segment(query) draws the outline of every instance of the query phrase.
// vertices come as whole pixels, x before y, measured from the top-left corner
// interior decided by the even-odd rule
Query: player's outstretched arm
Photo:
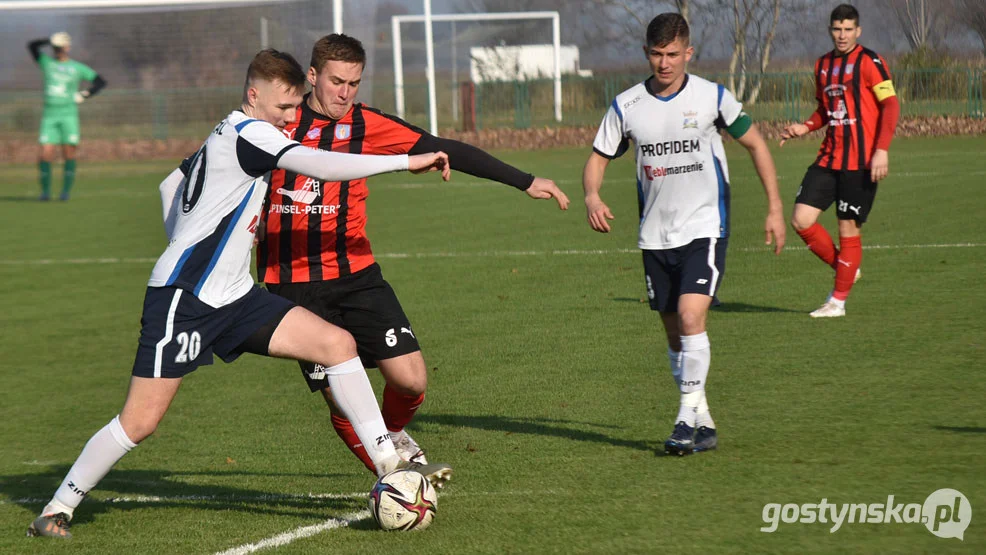
[[[765,223],[765,244],[769,245],[773,243],[775,254],[779,254],[785,244],[786,232],[783,215],[783,204],[780,198],[775,166],[768,147],[755,125],[751,125],[747,131],[737,139],[749,152],[766,194],[769,207]]]
[[[611,230],[608,220],[613,220],[614,217],[607,205],[603,202],[599,194],[603,181],[604,174],[610,160],[593,151],[587,161],[583,171],[583,180],[584,198],[587,211],[587,217],[590,227],[597,232],[606,233]]]
[[[531,185],[527,188],[526,192],[531,198],[538,199],[546,199],[555,198],[561,210],[567,210],[570,202],[568,196],[557,187],[554,181],[545,178],[535,177]]]
[[[326,181],[345,181],[363,178],[383,173],[409,170],[409,156],[405,155],[382,156],[351,154],[318,150],[298,145],[285,151],[276,162],[277,167]]]
[[[448,153],[451,168],[474,176],[499,182],[524,191],[533,199],[555,199],[560,209],[566,210],[570,200],[556,185],[553,181],[528,174],[502,161],[479,148],[460,141],[436,137],[424,132],[410,150],[411,154],[428,151],[440,151]]]
[[[811,117],[803,123],[796,123],[786,126],[781,132],[781,139],[779,146],[783,147],[786,141],[790,139],[802,136],[823,126],[827,112],[825,107],[820,101],[818,107]]]

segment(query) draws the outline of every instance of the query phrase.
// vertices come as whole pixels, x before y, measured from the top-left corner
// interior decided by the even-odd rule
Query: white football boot
[[[810,313],[811,318],[820,318],[843,317],[846,313],[844,303],[839,303],[829,298],[821,307]]]
[[[399,432],[391,432],[390,435],[396,450],[401,459],[407,461],[422,464],[428,464],[424,451],[420,447],[406,431],[403,430]]]

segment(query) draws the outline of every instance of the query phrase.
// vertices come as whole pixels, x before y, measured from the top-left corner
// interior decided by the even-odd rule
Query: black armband
[[[498,159],[486,152],[474,146],[458,141],[440,138],[424,133],[421,137],[409,151],[410,155],[441,151],[448,155],[451,169],[459,171],[478,177],[493,180],[526,191],[534,181],[534,175],[522,171]]]

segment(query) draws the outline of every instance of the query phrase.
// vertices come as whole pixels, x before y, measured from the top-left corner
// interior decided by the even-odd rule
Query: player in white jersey
[[[637,168],[636,184],[640,219],[638,246],[642,250],[647,290],[652,310],[659,311],[667,337],[672,374],[682,394],[674,431],[665,443],[665,453],[683,455],[716,448],[717,434],[704,391],[710,364],[710,345],[706,330],[707,313],[724,274],[726,249],[729,233],[729,176],[720,131],[725,130],[749,151],[767,196],[770,208],[765,223],[766,241],[779,255],[786,237],[774,163],[764,140],[737,100],[724,87],[684,72],[692,53],[687,22],[678,13],[665,13],[654,18],[648,25],[644,51],[654,75],[617,96],[602,121],[582,176],[589,224],[596,232],[609,232],[613,215],[599,195],[608,162],[624,154],[634,143]]]
[[[265,49],[255,57],[248,70],[241,110],[232,113],[216,127],[186,168],[174,172],[161,186],[169,208],[165,211],[169,245],[153,269],[145,298],[141,334],[128,393],[121,413],[91,438],[47,506],[28,529],[28,536],[71,537],[68,526],[75,508],[120,459],[155,430],[177,392],[184,375],[212,362],[213,352],[229,363],[243,353],[313,361],[324,366],[332,382],[333,399],[354,425],[381,475],[398,467],[412,468],[434,480],[446,479],[452,468],[442,464],[416,465],[403,462],[395,450],[350,333],[257,286],[248,272],[254,236],[268,185],[263,176],[278,167],[330,182],[361,178],[380,173],[408,169],[415,172],[441,170],[446,181],[450,177],[447,157],[443,152],[411,156],[362,156],[309,149],[286,137],[280,130],[294,119],[304,91],[305,73],[291,55]]]

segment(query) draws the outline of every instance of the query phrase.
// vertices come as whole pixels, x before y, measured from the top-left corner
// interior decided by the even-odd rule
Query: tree
[[[983,54],[986,54],[986,4],[981,0],[958,0],[957,5],[958,11],[960,16],[959,19],[968,29],[977,35],[981,42]]]
[[[733,43],[729,66],[728,87],[738,99],[749,104],[755,103],[758,98],[763,75],[769,65],[771,52],[782,10],[781,0],[731,0],[728,9],[731,15],[731,32]],[[723,0],[719,0],[718,5],[721,12],[726,11]],[[750,61],[756,63],[756,72],[751,72],[749,66]]]
[[[941,2],[937,2],[929,8],[925,0],[883,0],[884,6],[893,14],[901,29],[911,49],[916,50],[929,47],[931,41],[938,38],[935,34],[939,18],[942,13]],[[981,4],[981,0],[976,3]]]

